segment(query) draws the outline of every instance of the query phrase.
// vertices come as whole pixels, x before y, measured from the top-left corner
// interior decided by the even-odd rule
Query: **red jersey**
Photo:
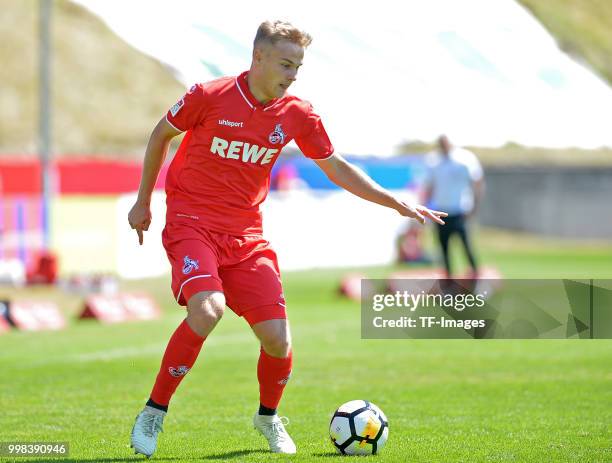
[[[333,155],[333,147],[326,133],[320,118],[309,103],[288,94],[263,105],[250,93],[245,72],[237,77],[225,77],[207,83],[194,85],[184,97],[167,112],[167,121],[178,130],[187,132],[170,166],[166,181],[167,205],[167,222],[193,220],[195,225],[208,229],[233,235],[262,234],[262,219],[259,207],[266,197],[269,190],[271,170],[283,147],[293,139],[304,154],[311,159],[324,159]]]

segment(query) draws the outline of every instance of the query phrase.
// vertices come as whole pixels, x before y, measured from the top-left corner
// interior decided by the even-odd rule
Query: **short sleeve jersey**
[[[319,117],[310,104],[294,96],[286,95],[263,105],[251,94],[247,82],[247,72],[235,77],[225,77],[207,83],[194,85],[166,114],[167,121],[178,130],[187,132],[170,166],[166,182],[167,204],[167,221],[194,221],[194,225],[233,235],[262,234],[262,218],[259,206],[265,199],[269,190],[271,169],[285,145],[294,139],[305,156],[318,160],[325,159],[333,155],[333,147]]]

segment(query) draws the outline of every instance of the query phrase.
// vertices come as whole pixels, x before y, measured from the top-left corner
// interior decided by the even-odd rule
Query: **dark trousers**
[[[444,219],[446,225],[437,225],[438,237],[442,252],[446,271],[449,276],[452,275],[449,254],[449,242],[451,237],[456,234],[460,237],[467,257],[473,272],[477,273],[477,264],[471,247],[465,222],[467,218],[463,215],[450,215]]]

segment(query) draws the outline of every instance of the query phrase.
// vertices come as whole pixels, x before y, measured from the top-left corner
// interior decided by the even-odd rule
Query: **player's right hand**
[[[400,200],[396,209],[401,215],[415,219],[421,224],[425,224],[427,218],[443,226],[446,223],[442,220],[449,215],[445,212],[439,211],[427,208],[426,206],[420,205],[413,205]]]
[[[142,245],[143,243],[143,232],[148,230],[151,223],[152,217],[150,205],[141,203],[137,201],[134,205],[130,211],[128,215],[128,221],[132,229],[136,230],[139,240],[139,244]]]

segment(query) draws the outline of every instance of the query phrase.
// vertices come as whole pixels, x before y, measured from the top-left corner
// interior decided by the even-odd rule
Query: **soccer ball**
[[[336,449],[341,453],[347,455],[366,455],[379,453],[386,443],[389,431],[388,422],[386,416],[376,405],[364,400],[354,400],[341,405],[335,412],[330,423],[330,438]]]

